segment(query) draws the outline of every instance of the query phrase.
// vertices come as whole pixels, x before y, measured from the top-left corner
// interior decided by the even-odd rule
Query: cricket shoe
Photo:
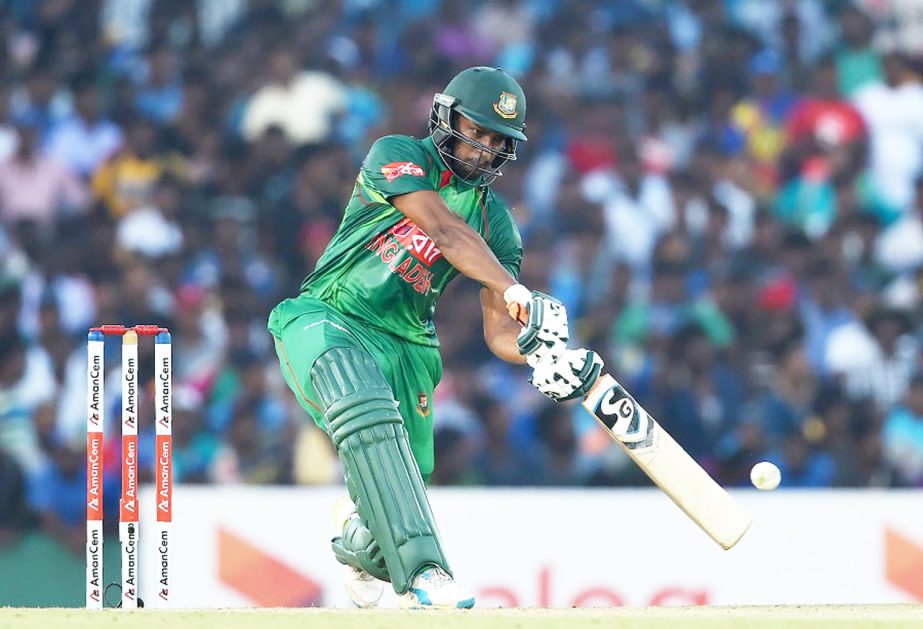
[[[475,597],[469,592],[455,582],[451,576],[438,566],[431,566],[419,573],[413,580],[410,588],[406,593],[399,595],[397,601],[400,608],[407,609],[471,609],[475,603]]]
[[[348,596],[355,607],[360,608],[374,608],[378,606],[384,590],[384,582],[377,579],[365,571],[349,565],[343,565],[343,583]]]
[[[343,571],[342,575],[344,587],[353,605],[359,608],[372,608],[377,607],[383,594],[385,583],[371,575],[367,572],[349,565],[343,565]],[[355,505],[348,497],[343,497],[335,504],[333,517],[334,529],[337,536],[342,536],[347,522],[354,517],[358,517]]]

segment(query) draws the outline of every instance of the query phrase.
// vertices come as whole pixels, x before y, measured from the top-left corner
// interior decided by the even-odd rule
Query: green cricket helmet
[[[528,140],[524,133],[525,126],[526,101],[523,91],[517,82],[500,68],[479,66],[464,70],[454,77],[442,92],[435,95],[429,123],[430,134],[447,167],[460,179],[474,185],[483,186],[489,185],[501,174],[500,169],[506,162],[516,160],[517,142]],[[457,129],[457,115],[462,115],[479,125],[503,135],[507,139],[502,149],[492,149],[460,133]],[[478,161],[472,162],[455,157],[452,150],[456,141],[461,141],[481,151],[480,156],[486,153],[491,159],[486,167],[480,166]]]

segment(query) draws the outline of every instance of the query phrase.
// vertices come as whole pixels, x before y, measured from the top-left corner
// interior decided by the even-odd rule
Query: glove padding
[[[598,379],[604,363],[595,351],[580,349],[565,349],[558,358],[548,355],[534,366],[529,382],[543,394],[556,402],[579,398],[586,395]]]
[[[517,338],[517,343],[520,354],[526,356],[528,364],[533,367],[550,356],[553,360],[561,356],[566,349],[566,345],[569,338],[569,332],[566,309],[560,301],[551,296],[539,291],[532,291],[528,314],[528,319]]]

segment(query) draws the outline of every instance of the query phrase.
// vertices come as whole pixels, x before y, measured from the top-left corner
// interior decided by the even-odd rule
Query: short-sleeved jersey
[[[317,297],[347,315],[361,320],[369,325],[418,344],[438,347],[433,318],[438,297],[457,273],[426,233],[389,202],[394,196],[425,190],[437,191],[452,211],[461,217],[482,236],[499,261],[514,277],[518,277],[522,253],[520,234],[508,207],[490,190],[470,186],[456,178],[445,165],[430,137],[420,140],[409,136],[393,135],[381,138],[373,144],[363,163],[341,223],[313,271],[302,283],[301,292]]]

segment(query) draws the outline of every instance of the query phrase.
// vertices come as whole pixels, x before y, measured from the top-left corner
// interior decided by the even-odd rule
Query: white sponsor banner
[[[560,607],[614,605],[856,603],[893,603],[923,600],[923,491],[820,491],[732,492],[754,518],[753,526],[736,547],[724,552],[659,490],[500,490],[432,489],[429,494],[455,578],[476,592],[479,606]],[[329,549],[332,504],[345,493],[343,488],[191,487],[176,487],[171,557],[172,607],[295,606],[305,605],[348,606],[340,579],[342,570]],[[148,520],[141,525],[141,594],[147,604],[156,606],[156,580],[160,567]],[[393,592],[387,592],[384,605],[394,606]],[[151,504],[149,487],[143,504]]]

